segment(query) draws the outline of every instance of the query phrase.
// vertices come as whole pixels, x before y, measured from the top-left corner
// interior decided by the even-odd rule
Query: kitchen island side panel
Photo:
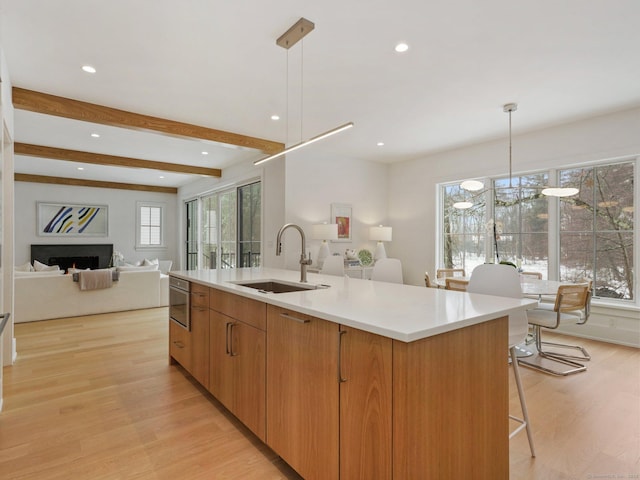
[[[496,480],[509,480],[508,369],[508,316],[409,343],[393,340],[393,377],[394,387],[393,422],[393,479],[418,478],[422,479],[465,478]]]

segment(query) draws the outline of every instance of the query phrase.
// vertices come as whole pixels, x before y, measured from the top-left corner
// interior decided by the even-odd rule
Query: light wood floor
[[[0,479],[36,479],[121,479],[300,479],[294,472],[222,408],[210,395],[201,389],[178,367],[168,365],[166,308],[16,325],[18,362],[4,370],[4,409],[0,416]],[[594,357],[587,372],[560,379],[521,367],[537,449],[537,458],[531,459],[524,432],[510,441],[511,479],[541,479],[640,478],[640,350],[579,339]],[[518,411],[517,394],[512,384],[511,410]]]

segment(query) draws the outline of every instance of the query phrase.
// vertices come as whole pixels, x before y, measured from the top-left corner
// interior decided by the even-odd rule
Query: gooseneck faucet
[[[300,262],[301,278],[300,283],[307,283],[307,266],[312,264],[310,252],[308,258],[305,258],[306,242],[304,231],[297,225],[292,223],[288,223],[281,227],[277,235],[276,245],[276,256],[280,256],[282,251],[281,237],[284,231],[288,228],[292,227],[296,229],[300,233],[301,237],[301,251]]]

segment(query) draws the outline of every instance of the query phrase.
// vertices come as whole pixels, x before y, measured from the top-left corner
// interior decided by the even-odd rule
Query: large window
[[[206,269],[260,266],[261,230],[261,182],[256,182],[228,190],[213,193],[187,203],[187,269],[199,268]],[[195,209],[199,205],[200,214],[196,215]],[[195,237],[198,241],[188,240]]]
[[[549,174],[544,172],[508,178],[485,179],[485,185],[491,185],[491,189],[475,194],[460,189],[459,183],[441,186],[441,219],[442,231],[438,267],[463,268],[469,273],[479,263],[501,261],[511,262],[525,270],[539,272],[546,278],[575,281],[580,280],[593,280],[596,297],[630,300],[634,299],[634,209],[634,161],[560,170],[557,172],[559,185],[578,186],[579,195],[552,200],[541,194],[540,186],[549,184]],[[474,206],[466,209],[455,209],[452,204],[465,200]]]
[[[628,163],[562,170],[560,174],[561,182],[565,184],[578,185],[580,189],[579,194],[573,197],[562,198],[560,206],[560,279],[573,281],[583,278],[594,280],[595,296],[625,299],[633,299],[633,248],[634,226],[633,216],[634,208],[633,190],[634,178],[634,164]]]

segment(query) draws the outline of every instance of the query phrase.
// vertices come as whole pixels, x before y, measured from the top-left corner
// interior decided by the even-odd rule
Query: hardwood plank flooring
[[[301,478],[245,428],[178,366],[169,366],[167,309],[156,309],[55,320],[16,325],[18,362],[4,370],[4,408],[0,415],[0,480],[151,479],[297,479]],[[640,478],[640,350],[581,339],[572,339],[587,347],[593,358],[586,373],[560,378],[521,368],[537,452],[537,458],[531,459],[524,431],[510,441],[510,479],[537,479]],[[519,413],[517,393],[511,377],[510,409]]]

